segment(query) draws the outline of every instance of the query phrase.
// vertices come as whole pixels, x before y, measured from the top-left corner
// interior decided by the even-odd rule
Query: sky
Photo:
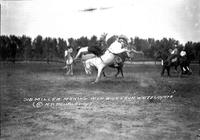
[[[1,6],[1,35],[18,35],[16,36],[26,35],[34,38],[38,35],[42,35],[44,37],[60,37],[65,39],[73,37],[74,38],[78,38],[84,36],[89,38],[95,35],[99,37],[104,33],[108,33],[108,36],[125,34],[128,38],[133,37],[137,37],[145,39],[150,38],[161,39],[165,37],[168,38],[173,38],[180,41],[183,45],[186,41],[200,42],[200,0],[0,0]]]

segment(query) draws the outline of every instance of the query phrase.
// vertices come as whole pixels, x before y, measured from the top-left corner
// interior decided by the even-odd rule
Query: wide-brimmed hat
[[[121,35],[117,38],[122,39],[127,43],[128,43],[128,39],[125,35]]]
[[[73,48],[68,48],[68,52],[72,53],[73,52]]]
[[[174,45],[176,49],[178,46],[177,44]]]

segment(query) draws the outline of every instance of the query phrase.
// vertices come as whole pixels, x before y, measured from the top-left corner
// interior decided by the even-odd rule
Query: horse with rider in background
[[[188,74],[188,75],[192,74],[192,72],[189,66],[190,66],[191,60],[189,56],[188,55],[188,54],[184,48],[176,46],[174,50],[169,49],[169,51],[159,50],[156,54],[156,59],[160,58],[161,59],[161,63],[162,67],[161,76],[163,76],[166,69],[168,76],[172,76],[170,74],[170,68],[173,67],[174,67],[176,72],[179,73],[179,77],[180,76],[184,74]],[[180,66],[181,72],[178,72],[178,66]]]

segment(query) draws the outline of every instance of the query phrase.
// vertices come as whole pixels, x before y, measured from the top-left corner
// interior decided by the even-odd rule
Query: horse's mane
[[[163,60],[167,60],[170,55],[170,53],[168,51],[160,50],[158,51],[157,51],[155,55],[156,56],[156,60],[157,59],[161,58]]]

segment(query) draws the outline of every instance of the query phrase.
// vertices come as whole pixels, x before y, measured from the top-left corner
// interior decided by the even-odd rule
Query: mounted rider
[[[178,59],[178,45],[175,45],[175,47],[172,51],[172,49],[169,49],[170,54],[168,58],[168,62],[170,62],[168,64],[170,67],[171,63],[172,63],[177,61]]]

